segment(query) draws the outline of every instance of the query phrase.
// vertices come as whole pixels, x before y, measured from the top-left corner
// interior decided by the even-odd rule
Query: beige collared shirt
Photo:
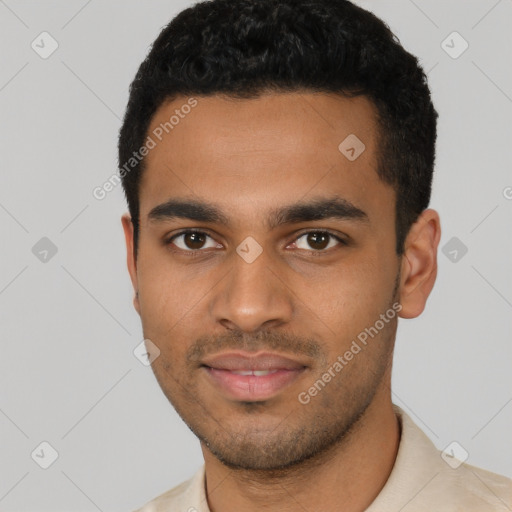
[[[423,432],[402,409],[394,404],[394,409],[401,424],[401,437],[396,461],[386,484],[366,512],[488,512],[493,511],[512,512],[512,479],[466,464],[461,464],[449,454],[442,457],[440,452]],[[211,512],[208,506],[205,491],[205,465],[189,480],[157,497],[135,512]]]

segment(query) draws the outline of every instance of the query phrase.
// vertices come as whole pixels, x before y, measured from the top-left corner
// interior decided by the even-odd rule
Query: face
[[[382,398],[388,384],[397,317],[400,261],[395,252],[395,191],[377,177],[376,111],[364,96],[350,99],[328,94],[283,93],[247,100],[197,96],[197,105],[167,133],[157,130],[190,100],[182,97],[160,106],[147,133],[162,136],[147,156],[140,188],[140,227],[137,261],[129,250],[129,266],[138,297],[134,303],[141,317],[144,336],[161,350],[151,366],[163,391],[183,419],[202,442],[203,449],[229,466],[250,469],[278,469],[313,458],[341,440],[371,403]],[[123,219],[129,249],[133,237],[128,216]]]

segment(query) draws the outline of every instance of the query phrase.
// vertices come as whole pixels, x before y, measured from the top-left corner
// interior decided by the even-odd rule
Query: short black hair
[[[378,125],[378,176],[396,191],[396,252],[403,255],[405,239],[410,228],[430,202],[435,152],[437,113],[432,103],[426,76],[417,59],[405,50],[386,24],[374,15],[346,0],[211,0],[200,2],[182,11],[160,32],[130,86],[128,103],[119,136],[119,169],[134,229],[135,252],[139,230],[139,187],[145,160],[131,158],[145,143],[150,123],[157,109],[166,101],[181,95],[208,96],[217,94],[242,99],[252,99],[269,92],[330,92],[349,97],[363,95],[370,99],[376,107]],[[126,164],[129,160],[133,164],[129,170]]]

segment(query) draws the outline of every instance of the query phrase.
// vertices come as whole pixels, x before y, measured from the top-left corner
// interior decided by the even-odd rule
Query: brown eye
[[[183,251],[192,252],[207,248],[214,248],[218,246],[210,236],[203,232],[197,231],[184,231],[171,237],[167,243],[170,245],[174,245]],[[204,245],[209,243],[211,245]]]
[[[190,249],[200,249],[203,245],[205,242],[206,237],[202,234],[198,233],[188,233],[184,235],[184,242],[186,246]]]
[[[315,249],[322,250],[326,248],[329,242],[330,235],[323,233],[309,233],[307,236],[307,241],[309,245]]]
[[[345,242],[340,238],[328,232],[324,231],[309,231],[311,232],[304,233],[297,238],[296,246],[301,249],[320,251],[333,247],[339,244],[345,245]],[[299,242],[301,239],[305,239],[305,243],[301,242]],[[302,243],[302,247],[300,244]]]

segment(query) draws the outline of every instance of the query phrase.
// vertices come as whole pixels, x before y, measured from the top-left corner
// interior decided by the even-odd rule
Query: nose
[[[210,312],[214,321],[229,329],[234,329],[249,332],[278,327],[290,321],[293,314],[293,295],[284,280],[284,275],[280,275],[278,265],[273,264],[264,251],[255,261],[248,263],[235,252],[232,256],[233,260],[231,270],[215,289],[215,294],[210,304]]]

